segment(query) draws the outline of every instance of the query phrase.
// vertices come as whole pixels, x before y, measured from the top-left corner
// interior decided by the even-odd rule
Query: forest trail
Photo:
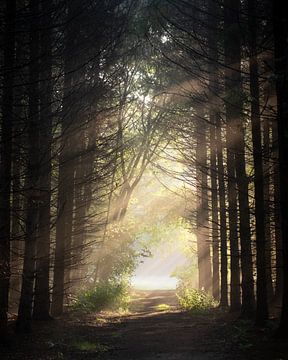
[[[165,308],[167,311],[169,306],[169,311],[176,310],[178,304],[176,294],[174,290],[134,290],[132,293],[132,298],[131,313],[151,313],[165,310]]]
[[[213,341],[215,338],[213,334],[216,324],[211,316],[197,316],[197,319],[192,320],[191,315],[181,312],[177,307],[177,298],[174,290],[159,290],[143,291],[134,291],[130,315],[124,317],[118,324],[111,323],[101,335],[102,342],[108,344],[113,344],[111,349],[115,349],[110,354],[106,354],[105,359],[134,360],[138,359],[145,360],[163,359],[172,360],[198,360],[221,359],[230,359],[231,352],[229,351],[229,356],[224,357],[223,348]]]
[[[288,359],[277,343],[277,347],[265,349],[262,344],[257,343],[257,332],[255,335],[255,328],[241,328],[241,324],[235,321],[235,316],[215,310],[208,313],[196,314],[191,314],[177,310],[177,299],[174,291],[156,290],[152,291],[134,291],[131,312],[123,315],[112,313],[91,314],[86,315],[69,312],[63,317],[46,323],[36,322],[32,334],[20,335],[14,334],[11,340],[11,348],[0,354],[1,360],[91,360],[185,360],[271,360]],[[261,329],[261,338],[263,338],[263,333]]]

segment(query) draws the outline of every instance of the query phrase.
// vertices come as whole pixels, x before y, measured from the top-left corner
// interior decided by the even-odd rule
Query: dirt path
[[[288,360],[288,353],[280,343],[272,348],[271,342],[266,342],[270,347],[261,346],[267,335],[263,330],[255,334],[255,329],[235,321],[232,316],[215,310],[208,314],[198,314],[192,315],[178,310],[176,297],[173,291],[139,291],[133,294],[133,304],[131,313],[122,316],[113,314],[97,314],[81,317],[70,314],[61,319],[35,325],[33,334],[23,336],[13,335],[10,349],[0,350],[0,359],[11,360],[63,360],[101,359],[106,360],[210,360],[281,360]],[[260,339],[264,339],[260,344],[252,345]]]
[[[123,318],[119,324],[111,323],[104,331],[101,336],[103,343],[109,344],[113,343],[113,351],[107,355],[106,359],[119,359],[123,360],[142,359],[189,360],[230,359],[231,352],[227,351],[228,357],[224,357],[223,347],[215,341],[214,326],[220,326],[214,321],[215,317],[208,318],[206,316],[197,316],[197,321],[191,321],[191,315],[180,312],[177,308],[177,299],[173,291],[145,291],[134,294],[134,302],[132,308],[133,314]],[[109,339],[110,335],[114,338],[112,343]]]
[[[176,295],[174,290],[152,290],[148,291],[142,290],[138,290],[133,292],[132,293],[132,299],[131,312],[136,314],[139,313],[150,313],[162,311],[166,308],[165,307],[160,305],[168,305],[170,309],[165,309],[170,311],[177,310],[178,303]]]

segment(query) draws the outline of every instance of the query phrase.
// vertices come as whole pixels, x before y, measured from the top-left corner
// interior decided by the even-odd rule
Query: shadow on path
[[[231,350],[226,343],[224,338],[220,339],[216,335],[224,327],[219,314],[199,315],[192,316],[177,309],[177,298],[174,291],[157,290],[152,291],[136,291],[132,294],[133,302],[130,314],[122,317],[110,317],[108,322],[97,328],[92,329],[85,326],[77,330],[78,336],[89,343],[97,341],[104,346],[104,350],[100,358],[110,360],[116,359],[123,360],[141,359],[146,360],[162,359],[169,360],[220,360],[231,359]],[[85,357],[79,353],[77,358],[75,352],[71,359],[94,359],[96,354],[92,352],[85,352]],[[241,358],[235,355],[233,359]],[[167,311],[158,310],[163,308]]]
[[[64,318],[44,323],[35,323],[34,333],[23,336],[11,334],[11,347],[0,351],[0,360],[80,360],[84,359],[119,360],[236,360],[256,360],[288,359],[279,354],[275,354],[275,347],[267,352],[262,348],[263,334],[257,337],[262,341],[257,348],[240,350],[239,344],[244,339],[236,336],[238,323],[235,323],[235,316],[215,310],[205,314],[188,314],[177,309],[177,299],[173,291],[135,291],[133,295],[133,304],[131,313],[123,315],[118,315],[106,313],[85,315],[69,313]],[[249,341],[256,341],[255,329],[253,327]]]

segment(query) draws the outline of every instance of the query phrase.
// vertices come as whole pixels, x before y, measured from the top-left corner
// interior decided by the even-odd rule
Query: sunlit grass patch
[[[171,306],[167,304],[163,303],[164,304],[160,304],[156,306],[156,310],[159,311],[169,311],[171,310]]]
[[[102,317],[97,317],[96,320],[97,323],[101,325],[104,325],[108,323],[108,320],[106,318]]]
[[[102,353],[107,352],[109,348],[103,344],[92,342],[81,340],[79,340],[74,342],[70,345],[78,350],[83,351],[93,351],[98,353]]]

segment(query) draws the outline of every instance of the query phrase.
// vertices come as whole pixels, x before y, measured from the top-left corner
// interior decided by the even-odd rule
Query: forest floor
[[[192,313],[182,312],[177,309],[177,300],[174,291],[160,291],[134,291],[132,307],[130,313],[120,314],[110,313],[92,314],[86,315],[69,312],[61,318],[47,322],[38,322],[34,324],[33,333],[25,335],[13,334],[11,328],[11,341],[10,346],[0,350],[0,360],[7,360],[71,360],[89,359],[118,360],[130,360],[134,359],[149,360],[250,360],[288,360],[288,348],[286,343],[274,340],[272,336],[273,320],[268,328],[262,329],[255,328],[252,323],[238,320],[235,315],[225,313],[217,310],[201,313]]]

